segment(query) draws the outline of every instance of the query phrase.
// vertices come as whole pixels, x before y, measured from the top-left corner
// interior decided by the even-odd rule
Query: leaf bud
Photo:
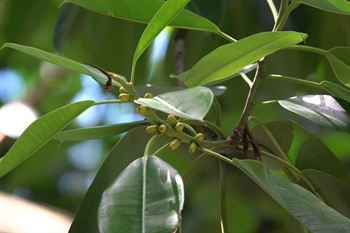
[[[169,125],[173,127],[174,126],[175,126],[177,122],[176,118],[173,114],[169,114],[167,118],[168,122]]]
[[[169,148],[172,150],[173,150],[177,149],[180,145],[181,144],[181,140],[180,139],[176,139],[174,140],[169,144]]]
[[[197,148],[197,144],[195,142],[191,142],[188,149],[189,153],[194,153],[195,152]]]
[[[164,133],[165,133],[167,129],[166,125],[162,124],[158,126],[158,128],[159,132]]]
[[[124,93],[119,94],[119,97],[118,97],[121,102],[130,102],[130,94]]]
[[[157,133],[158,131],[158,126],[156,125],[153,125],[149,126],[145,129],[147,133],[152,135],[153,134]]]
[[[144,98],[152,98],[154,96],[150,93],[146,93],[144,96]]]
[[[204,136],[203,133],[199,133],[195,135],[194,140],[195,142],[199,143],[203,141],[204,140]]]
[[[136,112],[137,110],[137,113],[143,116],[146,116],[148,111],[148,107],[143,105],[142,105],[138,107],[137,106]]]
[[[183,123],[179,122],[178,122],[175,127],[175,129],[177,132],[181,132],[182,131],[184,127]]]
[[[119,90],[120,93],[128,93],[126,89],[124,87],[120,87]]]

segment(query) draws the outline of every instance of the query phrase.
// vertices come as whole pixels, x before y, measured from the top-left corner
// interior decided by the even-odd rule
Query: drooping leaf
[[[342,214],[346,217],[350,219],[350,198],[349,200],[350,192],[350,186],[346,184],[332,176],[322,172],[316,170],[308,169],[303,171],[303,173],[314,186],[327,204]]]
[[[264,124],[264,125],[274,138],[278,145],[275,145],[266,131],[261,126],[257,126],[253,128],[252,132],[256,140],[265,147],[277,155],[283,157],[277,148],[279,146],[288,157],[291,163],[296,166],[300,170],[311,169],[318,170],[333,176],[347,184],[350,184],[350,180],[346,171],[339,160],[329,148],[318,138],[304,129],[296,123],[291,121],[276,121]]]
[[[340,98],[350,103],[350,91],[334,83],[326,81],[323,81],[319,84],[322,86],[331,94],[335,97]]]
[[[106,84],[107,78],[102,72],[95,68],[91,66],[82,64],[78,62],[44,51],[36,48],[10,43],[5,43],[0,49],[7,48],[11,48],[29,55],[39,59],[44,60],[62,67],[75,71],[85,74],[89,75],[98,82],[102,84]],[[113,86],[121,86],[114,81],[112,81]],[[119,77],[127,81],[123,76],[115,74]]]
[[[180,223],[181,216],[181,212],[184,202],[184,189],[181,177],[175,169],[154,155],[147,158],[140,158],[131,163],[113,182],[103,194],[99,208],[98,215],[98,221],[100,232],[148,232],[152,233],[161,232],[175,232]]]
[[[282,179],[272,174],[268,174],[269,180],[275,189],[281,196],[298,220],[314,233],[341,232],[350,232],[350,219],[347,218],[327,205],[316,197],[315,195],[298,185],[290,182],[286,179]]]
[[[136,159],[135,155],[139,155],[143,153],[146,145],[151,136],[145,132],[145,127],[137,127],[127,132],[112,149],[103,163],[80,205],[69,231],[71,233],[93,233],[98,232],[97,216],[98,208],[102,194],[112,182],[132,161]]]
[[[73,120],[83,112],[90,107],[94,105],[95,101],[83,101],[79,102],[73,103],[57,109],[41,117],[32,123],[22,134],[11,148],[0,161],[0,177],[2,177],[21,163],[28,158],[44,145],[60,131],[64,128]]]
[[[53,43],[54,47],[57,51],[61,51],[61,49],[66,38],[72,23],[78,11],[78,7],[72,4],[64,4],[61,9],[58,15],[54,31],[53,39]]]
[[[141,55],[156,37],[183,9],[187,4],[190,0],[169,0],[164,3],[152,18],[142,34],[137,46],[136,50],[134,54],[133,62],[135,63]]]
[[[306,34],[294,32],[265,32],[256,34],[235,42],[219,47],[196,63],[192,68],[186,77],[185,84],[190,87],[206,84],[207,83],[216,82],[231,76],[250,64],[255,62],[261,58],[281,49],[289,47],[298,43],[306,39]]]
[[[134,102],[139,104],[144,105],[157,110],[180,117],[191,119],[195,119],[202,120],[209,110],[213,100],[213,95],[212,91],[208,88],[204,87],[196,87],[178,91],[170,92],[159,95],[152,98],[140,98]]]
[[[149,23],[152,18],[164,3],[164,1],[158,0],[145,0],[131,1],[127,0],[109,1],[97,1],[75,0],[66,0],[65,3],[73,3],[89,10],[97,12],[105,15],[142,23]],[[169,25],[174,27],[208,31],[219,33],[219,28],[214,24],[208,20],[193,13],[187,10],[182,10],[179,14]]]
[[[335,13],[341,14],[345,14],[350,15],[350,2],[346,0],[291,0],[291,1],[304,4],[323,10]]]
[[[347,86],[350,87],[350,47],[336,47],[329,50],[326,56],[330,63],[336,76],[338,79],[340,81]],[[350,1],[348,4],[349,11],[350,13]]]
[[[279,104],[286,109],[304,117],[312,121],[324,126],[340,131],[350,132],[350,116],[344,109],[332,96],[326,95],[310,95],[306,96],[301,96],[293,97],[287,100],[278,100]]]
[[[136,121],[138,122],[134,122],[112,125],[100,126],[85,128],[75,129],[62,131],[58,133],[58,134],[54,136],[54,139],[62,141],[77,141],[97,139],[101,138],[110,137],[123,133],[132,129],[136,127],[148,124],[148,122],[146,121]]]
[[[249,177],[283,208],[291,215],[314,233],[341,232],[346,232],[350,230],[350,219],[348,219],[316,198],[316,196],[300,186],[291,182],[286,179],[272,173],[268,173],[265,166],[261,163],[257,161],[233,159],[233,164],[243,171]]]

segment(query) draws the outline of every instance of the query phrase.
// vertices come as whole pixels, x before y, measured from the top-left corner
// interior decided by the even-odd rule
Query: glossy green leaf
[[[291,1],[304,4],[323,10],[335,13],[341,14],[345,14],[350,15],[350,2],[346,0],[291,0]]]
[[[305,34],[294,32],[264,32],[262,33],[256,34],[243,39],[237,42],[232,43],[219,47],[196,63],[189,72],[185,81],[185,84],[190,87],[206,84],[207,83],[216,82],[231,76],[250,64],[255,62],[263,57],[268,55],[278,50],[289,47],[305,40],[307,36]]]
[[[329,206],[333,208],[346,217],[350,219],[350,186],[332,176],[322,172],[316,170],[308,169],[303,171],[303,173],[307,178],[314,186],[318,191],[318,192]]]
[[[190,0],[167,0],[161,7],[152,18],[142,34],[134,54],[133,62],[135,63],[141,55],[156,37],[180,12],[187,4]]]
[[[77,0],[66,0],[65,3],[70,2],[85,8],[89,10],[93,11],[110,16],[137,22],[144,23],[149,23],[158,10],[159,10],[164,3],[164,1],[158,0],[139,0],[135,1],[125,0],[112,1],[106,0],[95,1]],[[193,13],[187,10],[182,10],[179,14],[169,25],[174,27],[208,31],[219,33],[219,28],[214,24],[208,20]]]
[[[202,120],[209,110],[211,106],[213,99],[213,95],[212,91],[208,88],[204,87],[196,87],[178,91],[170,92],[159,95],[152,98],[140,98],[137,100],[135,102],[163,112],[188,119],[195,119]]]
[[[269,173],[268,177],[276,192],[278,192],[296,217],[302,223],[312,232],[317,233],[342,232],[350,232],[350,219],[347,218],[327,205],[316,197],[315,195],[298,185],[288,181],[287,179],[282,179],[279,177]]]
[[[340,131],[350,132],[350,116],[344,109],[332,96],[326,95],[309,95],[307,96],[301,96],[293,97],[287,100],[278,100],[279,104],[286,109],[314,122],[327,127]]]
[[[75,71],[85,74],[89,75],[98,82],[102,84],[105,84],[108,78],[101,72],[97,69],[88,65],[85,65],[75,61],[41,50],[36,48],[10,43],[5,43],[0,49],[7,48],[11,48],[29,55],[39,59],[44,60],[62,67]],[[113,86],[120,86],[119,84],[113,81]],[[123,76],[115,74],[119,77],[127,81]]]
[[[133,160],[137,159],[136,155],[143,154],[146,145],[151,136],[145,132],[145,127],[137,127],[127,132],[112,149],[103,163],[80,205],[72,224],[69,233],[94,233],[99,232],[98,230],[97,217],[98,207],[103,193],[112,182]]]
[[[233,159],[233,164],[240,169],[255,182],[272,198],[291,215],[313,232],[317,233],[338,232],[346,232],[350,230],[350,219],[348,219],[316,198],[316,196],[300,186],[271,173],[268,173],[264,165],[258,161]]]
[[[138,122],[134,122],[112,125],[100,126],[85,128],[75,129],[62,131],[58,133],[58,134],[54,136],[54,139],[62,141],[77,141],[97,139],[101,138],[110,137],[123,133],[132,129],[136,127],[148,124],[150,124],[146,121],[136,121]]]
[[[323,81],[319,84],[322,86],[333,96],[339,98],[340,98],[350,103],[350,91],[334,83],[326,81]]]
[[[296,123],[291,121],[277,121],[273,122],[270,122],[263,125],[267,130],[266,132],[260,125],[253,128],[252,132],[256,140],[265,147],[282,158],[283,156],[278,149],[278,145],[284,153],[289,159],[292,164],[296,166],[299,170],[312,169],[318,170],[331,175],[344,182],[350,185],[350,181],[346,171],[339,160],[329,148],[319,139]],[[272,135],[276,141],[277,145],[271,140],[270,135]]]
[[[347,86],[350,87],[350,47],[337,47],[329,50],[326,56],[330,63],[336,76],[338,79],[340,81]],[[350,6],[350,3],[347,4]],[[350,12],[350,8],[349,6],[349,10]]]
[[[113,182],[103,194],[99,208],[98,215],[98,223],[100,232],[148,232],[152,233],[161,232],[175,232],[180,224],[181,218],[181,212],[184,202],[184,187],[181,177],[175,169],[156,156],[150,156],[146,158],[140,158],[131,163]]]
[[[57,109],[41,117],[32,123],[22,134],[11,148],[0,161],[0,177],[2,177],[21,163],[33,154],[44,145],[60,131],[64,128],[73,120],[83,112],[87,109],[96,103],[93,101],[83,101],[79,102],[73,103]]]

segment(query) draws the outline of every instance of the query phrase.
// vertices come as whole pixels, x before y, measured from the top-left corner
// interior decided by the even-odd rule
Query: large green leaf
[[[136,127],[144,125],[149,123],[146,121],[136,121],[138,122],[134,122],[112,125],[100,126],[85,128],[75,129],[62,131],[58,133],[58,134],[54,136],[54,139],[62,141],[76,141],[96,139],[108,137],[111,137],[130,130]]]
[[[322,172],[316,170],[308,169],[303,171],[303,173],[314,186],[318,191],[318,192],[329,206],[330,206],[346,217],[350,219],[350,198],[349,200],[350,192],[350,186],[346,184],[332,176]]]
[[[174,19],[187,4],[191,0],[167,0],[161,7],[152,18],[142,34],[134,54],[133,62],[135,63],[141,55],[145,50],[162,30]]]
[[[329,61],[338,80],[349,87],[350,87],[350,47],[336,47],[331,49],[330,49],[326,55],[326,56]],[[348,6],[350,12],[350,3],[348,3],[349,7]]]
[[[73,103],[57,109],[41,117],[32,123],[22,134],[11,148],[0,161],[0,178],[6,174],[17,166],[29,157],[49,141],[53,137],[60,131],[64,128],[73,120],[83,112],[87,109],[96,103],[93,101],[84,101],[80,102]]]
[[[213,100],[213,95],[212,91],[208,88],[204,87],[196,87],[178,91],[170,92],[159,95],[152,98],[140,98],[134,102],[139,104],[144,105],[157,110],[180,117],[191,119],[195,119],[202,120],[209,110]]]
[[[323,10],[335,13],[341,14],[345,14],[350,15],[350,2],[346,0],[290,0],[296,3],[300,3],[304,4]]]
[[[149,233],[175,232],[180,225],[181,217],[181,212],[184,202],[184,189],[181,177],[175,169],[156,156],[150,156],[148,157],[140,158],[131,163],[113,182],[107,190],[103,194],[99,208],[98,215],[98,221],[100,232],[151,232]]]
[[[287,100],[278,100],[279,104],[286,109],[304,117],[312,121],[324,126],[340,131],[350,132],[350,115],[346,111],[332,96],[326,95],[310,95],[306,96],[301,96],[293,97]]]
[[[275,191],[279,193],[298,220],[314,233],[344,232],[350,232],[350,220],[321,201],[313,194],[300,186],[296,184],[290,182],[286,179],[281,179],[280,177],[270,174],[268,176],[271,183],[274,187]]]
[[[47,61],[49,62],[65,68],[85,74],[89,75],[98,82],[102,84],[106,84],[107,78],[102,72],[95,68],[91,66],[82,64],[78,62],[47,52],[36,48],[10,43],[5,43],[0,49],[7,48],[11,48],[27,54],[36,58]],[[120,86],[117,82],[112,81],[114,86]],[[116,75],[119,77],[127,81],[122,75]]]
[[[264,165],[258,161],[233,159],[233,164],[243,171],[246,174],[282,207],[291,215],[314,233],[343,232],[348,232],[350,229],[350,220],[346,218],[342,215],[322,202],[314,195],[305,189],[293,183],[286,179],[272,173],[268,173]]]
[[[281,49],[289,47],[298,43],[306,39],[306,34],[294,32],[265,32],[256,34],[243,39],[236,42],[225,45],[218,48],[203,58],[197,63],[192,68],[186,77],[185,84],[190,87],[201,85],[224,79],[236,73],[250,64],[255,62],[261,58]]]
[[[252,132],[257,141],[265,147],[277,155],[283,157],[280,150],[288,157],[291,163],[301,170],[310,169],[318,170],[331,175],[344,182],[350,184],[348,175],[338,158],[333,153],[322,141],[312,134],[304,129],[296,123],[291,121],[276,121],[267,123],[261,126],[257,126],[253,128]],[[271,136],[275,139],[275,144],[271,138]],[[267,128],[263,130],[262,126]]]
[[[94,233],[98,232],[97,216],[98,208],[102,194],[105,190],[112,182],[132,161],[136,159],[135,155],[139,155],[143,153],[146,145],[151,136],[145,132],[144,127],[139,127],[128,131],[112,149],[103,163],[80,205],[72,224],[69,233]]]
[[[158,0],[139,0],[135,1],[125,0],[112,1],[108,0],[91,1],[81,0],[67,0],[64,2],[70,2],[85,8],[89,10],[93,11],[110,16],[137,22],[144,23],[149,23],[158,10],[159,10],[164,3],[164,1]],[[219,32],[219,28],[214,24],[208,20],[197,15],[191,12],[186,10],[182,10],[179,14],[169,25],[175,27],[192,29],[196,30],[200,30],[209,31],[217,33]]]

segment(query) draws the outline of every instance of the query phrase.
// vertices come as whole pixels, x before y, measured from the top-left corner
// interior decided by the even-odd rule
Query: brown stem
[[[174,50],[175,68],[175,74],[178,75],[184,72],[186,68],[185,67],[185,52],[187,36],[187,30],[185,29],[178,29],[178,30],[175,36],[175,46]],[[178,80],[178,86],[184,86],[184,84],[182,81]]]

